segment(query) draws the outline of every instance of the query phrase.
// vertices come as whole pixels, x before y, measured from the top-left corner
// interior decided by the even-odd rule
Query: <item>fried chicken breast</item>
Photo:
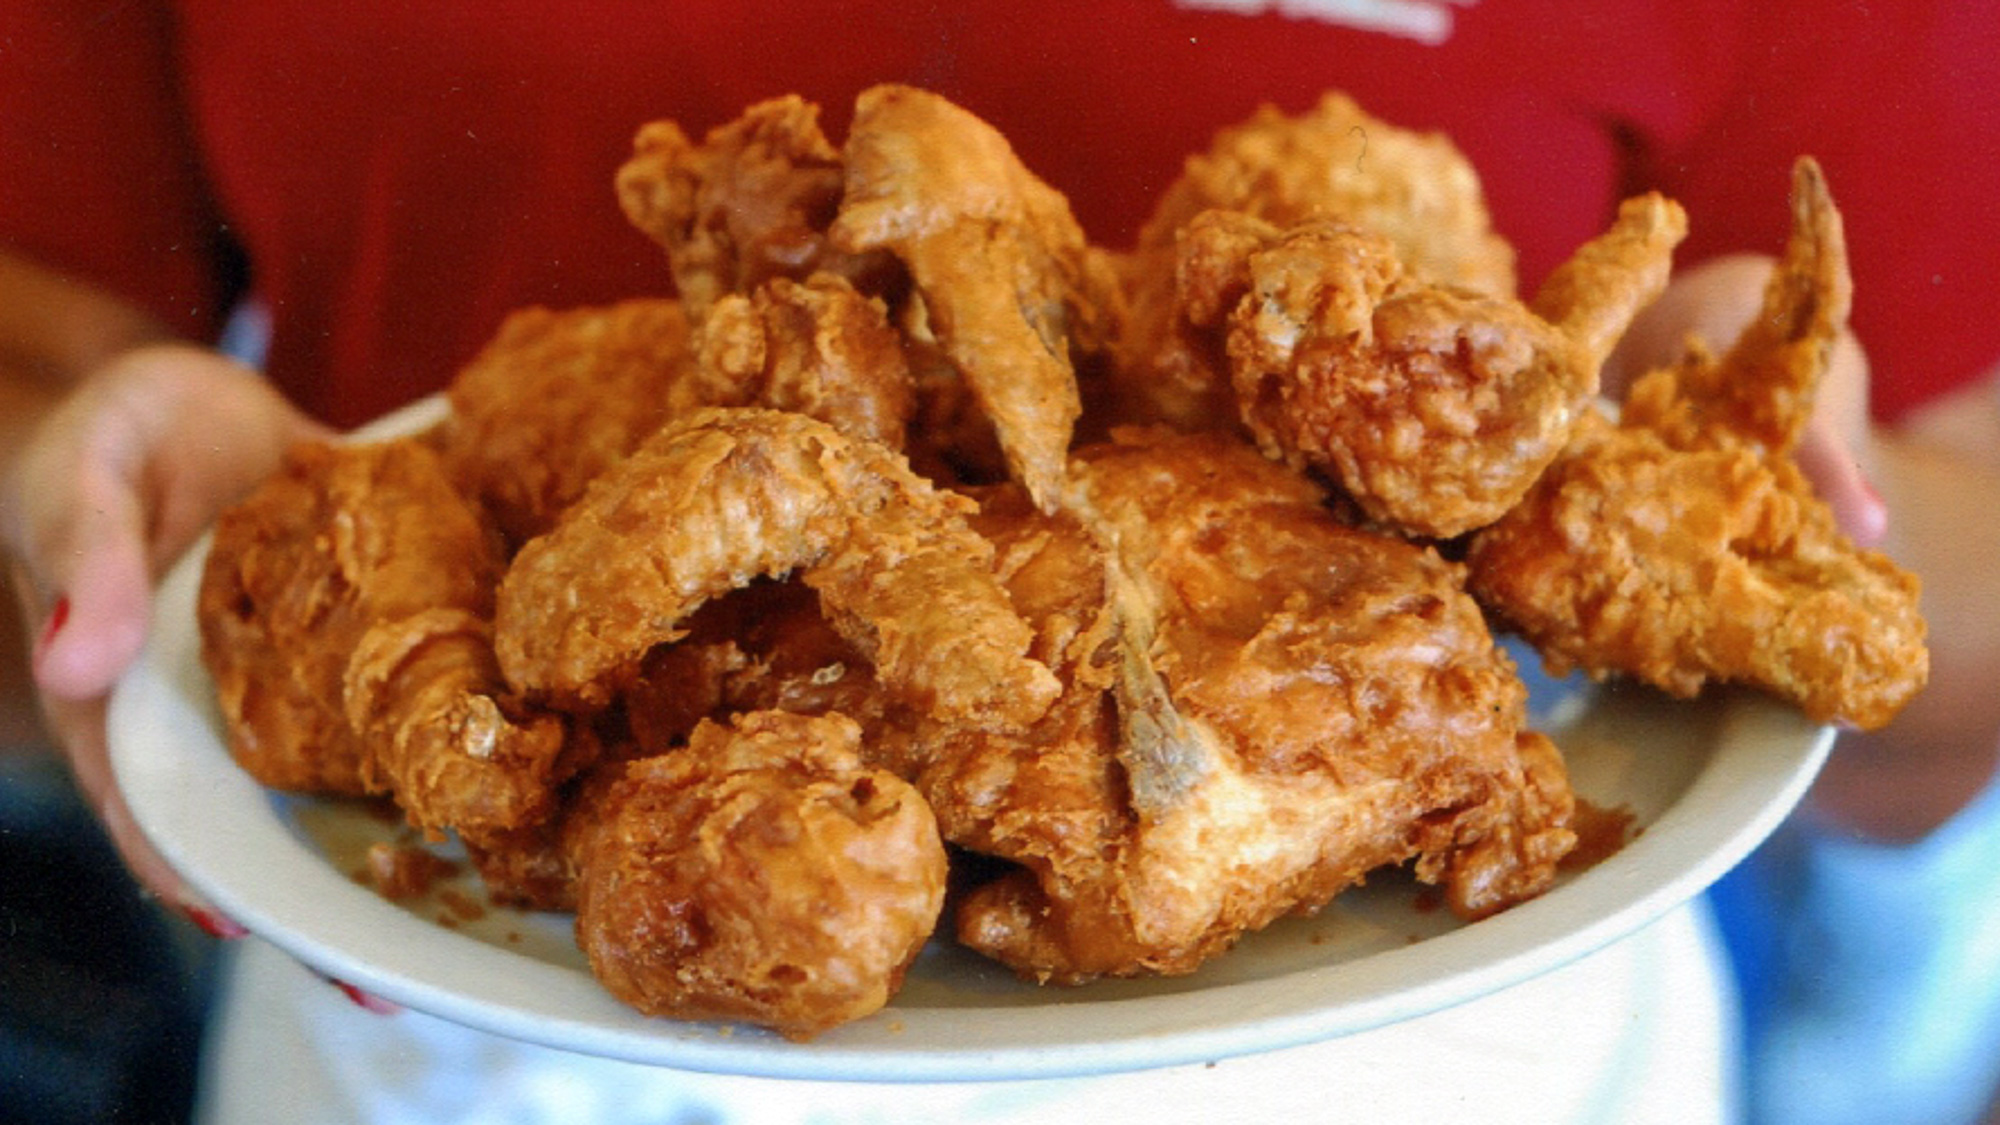
[[[1069,631],[1074,659],[1062,665],[1070,689],[1035,736],[1070,766],[1064,784],[1015,790],[1061,815],[1044,825],[997,802],[980,817],[1010,827],[1012,839],[990,832],[984,845],[1023,869],[971,893],[958,915],[959,940],[1039,980],[1075,981],[1101,975],[1186,972],[1282,914],[1315,909],[1380,866],[1413,862],[1420,878],[1444,883],[1454,909],[1475,918],[1544,890],[1574,838],[1567,825],[1573,802],[1554,747],[1524,731],[1525,689],[1463,588],[1457,568],[1428,549],[1338,523],[1314,485],[1235,440],[1153,432],[1079,450],[1066,509],[1083,522],[1070,535],[1062,597],[1018,600],[1067,607],[1040,619]],[[917,783],[949,826],[969,795],[1003,793],[962,779],[1021,777],[1039,750],[990,743],[936,755]]]

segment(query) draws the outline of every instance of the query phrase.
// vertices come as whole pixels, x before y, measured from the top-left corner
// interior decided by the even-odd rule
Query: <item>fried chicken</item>
[[[711,397],[708,405],[759,405],[796,412],[824,421],[843,432],[899,450],[904,448],[907,426],[916,408],[915,388],[900,335],[891,327],[881,301],[861,295],[845,278],[817,273],[802,283],[775,277],[748,294],[730,294],[714,302],[696,338],[698,362],[711,381],[736,393]]]
[[[1556,671],[1580,668],[1599,678],[1622,673],[1685,698],[1712,681],[1748,683],[1795,702],[1813,719],[1874,729],[1891,719],[1927,679],[1928,660],[1917,579],[1879,554],[1848,541],[1788,454],[1810,409],[1810,398],[1845,319],[1849,282],[1838,217],[1816,168],[1803,162],[1794,181],[1794,228],[1758,319],[1719,360],[1697,345],[1684,361],[1641,377],[1619,424],[1593,418],[1521,505],[1473,539],[1468,553],[1474,591],[1495,613],[1525,635]]]
[[[1081,405],[1075,377],[1075,353],[1103,348],[1119,295],[1108,259],[1088,245],[1064,198],[1025,168],[997,130],[941,97],[904,86],[877,86],[861,93],[844,151],[846,190],[829,234],[835,245],[855,254],[888,249],[904,262],[916,286],[919,323],[957,369],[993,424],[1012,472],[1044,506],[1054,502]]]
[[[587,482],[623,456],[670,417],[702,404],[742,401],[732,385],[705,379],[695,361],[691,326],[680,302],[666,298],[640,298],[605,306],[561,310],[530,308],[511,314],[481,352],[456,374],[446,393],[452,410],[443,428],[446,455],[462,486],[481,498],[512,542],[519,543],[549,529],[558,514],[579,496]]]
[[[915,790],[891,774],[864,766],[859,756],[860,731],[850,719],[763,712],[746,715],[730,727],[704,722],[683,749],[623,764],[578,804],[563,831],[577,874],[576,935],[596,975],[613,994],[644,1013],[687,1019],[744,1020],[800,1039],[881,1009],[932,932],[943,903],[948,861],[934,819]]]
[[[1450,565],[1430,550],[1337,523],[1312,484],[1232,439],[1123,432],[1113,444],[1080,450],[1065,511],[1082,521],[1065,534],[1050,516],[1001,538],[1002,559],[1025,552],[1035,563],[1012,572],[1010,589],[1064,640],[1066,693],[1026,744],[957,742],[932,755],[914,775],[953,841],[1012,860],[1021,870],[971,892],[957,916],[959,940],[1035,979],[1074,982],[1105,974],[1184,973],[1285,913],[1315,909],[1380,866],[1413,862],[1420,878],[1445,884],[1453,909],[1475,918],[1544,890],[1574,838],[1567,826],[1572,801],[1558,754],[1524,729],[1525,690]]]
[[[990,573],[990,546],[964,526],[965,500],[932,488],[891,451],[795,413],[748,409],[702,411],[670,425],[597,481],[551,533],[524,546],[500,585],[495,644],[508,681],[528,695],[566,709],[599,709],[630,683],[648,650],[684,635],[686,617],[706,601],[760,577],[799,570],[839,629],[869,657],[886,683],[924,710],[973,725],[1030,722],[1051,702],[1058,688],[1046,667],[1024,655],[1031,635]]]
[[[674,121],[651,122],[636,134],[633,153],[615,177],[618,199],[629,220],[666,250],[676,290],[698,322],[723,295],[749,292],[773,277],[803,280],[814,273],[839,274],[871,294],[895,282],[895,260],[882,252],[851,253],[830,243],[825,235],[842,197],[845,174],[839,152],[820,130],[818,107],[792,94],[752,105],[735,120],[713,129],[696,145]]]
[[[305,444],[290,451],[279,474],[218,520],[199,595],[203,659],[215,681],[235,757],[254,777],[278,788],[344,794],[391,794],[415,826],[480,833],[531,825],[549,816],[567,759],[563,724],[554,716],[528,711],[506,693],[491,646],[489,617],[501,560],[496,537],[453,486],[437,454],[416,440],[361,445]]]
[[[1249,120],[1219,132],[1206,152],[1190,156],[1179,179],[1165,191],[1137,240],[1140,253],[1171,251],[1181,230],[1200,212],[1219,209],[1243,212],[1283,228],[1313,219],[1336,219],[1386,236],[1408,270],[1424,282],[1462,286],[1497,298],[1515,294],[1514,249],[1494,231],[1476,170],[1446,135],[1403,129],[1370,115],[1345,93],[1327,92],[1309,111],[1291,116],[1271,106],[1261,107]]]
[[[219,521],[199,597],[203,649],[236,757],[265,784],[317,793],[392,794],[415,825],[457,834],[496,901],[576,913],[576,940],[610,992],[650,1015],[749,1021],[800,1039],[881,1009],[936,926],[952,874],[956,940],[1038,982],[1189,972],[1284,914],[1313,911],[1379,869],[1404,866],[1470,920],[1541,894],[1574,844],[1574,797],[1556,744],[1526,726],[1526,690],[1481,609],[1525,632],[1556,670],[1625,673],[1685,695],[1716,679],[1759,683],[1819,718],[1879,725],[1923,683],[1925,654],[1914,579],[1841,538],[1789,457],[1851,299],[1838,215],[1810,161],[1794,180],[1794,233],[1759,320],[1719,358],[1701,347],[1637,382],[1618,424],[1594,411],[1599,365],[1664,280],[1686,219],[1671,200],[1639,196],[1524,303],[1469,164],[1445,138],[1388,127],[1337,94],[1296,118],[1266,109],[1193,158],[1123,258],[1087,244],[1063,197],[1033,175],[988,124],[938,96],[892,84],[863,92],[838,149],[800,97],[773,98],[695,142],[669,121],[644,127],[616,183],[626,216],[664,248],[677,295],[515,315],[451,384],[449,418],[425,435],[385,443],[301,446],[270,483]]]
[[[1222,332],[1241,417],[1268,455],[1330,474],[1371,518],[1418,537],[1449,538],[1490,522],[1514,504],[1557,453],[1597,392],[1600,366],[1630,319],[1664,289],[1672,249],[1686,232],[1681,208],[1655,194],[1626,201],[1613,228],[1584,246],[1545,283],[1532,305],[1422,281],[1408,272],[1385,237],[1337,222],[1312,222],[1282,230],[1233,212],[1209,212],[1193,220],[1183,233],[1180,300],[1189,324]]]
[[[1225,360],[1205,334],[1186,332],[1175,302],[1176,245],[1189,222],[1206,210],[1234,210],[1282,228],[1317,220],[1337,220],[1386,237],[1410,274],[1426,282],[1465,287],[1492,297],[1512,297],[1516,287],[1514,249],[1495,232],[1476,171],[1446,136],[1402,129],[1369,115],[1350,97],[1331,91],[1307,112],[1291,115],[1267,105],[1246,121],[1217,133],[1208,150],[1187,159],[1181,176],[1165,191],[1142,229],[1133,252],[1118,259],[1129,311],[1115,347],[1108,411],[1125,422],[1162,422],[1186,430],[1228,427],[1237,418]]]

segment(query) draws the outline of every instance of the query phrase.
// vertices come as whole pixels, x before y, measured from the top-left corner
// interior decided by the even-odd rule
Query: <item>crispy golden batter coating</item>
[[[1646,374],[1629,390],[1622,418],[1660,430],[1676,445],[1692,449],[1719,432],[1778,454],[1791,452],[1811,417],[1813,397],[1852,308],[1852,287],[1842,221],[1818,164],[1807,157],[1795,162],[1791,189],[1792,229],[1759,311],[1726,353],[1716,358],[1697,340],[1681,362]]]
[[[1266,105],[1247,121],[1219,132],[1206,152],[1189,157],[1180,178],[1165,192],[1137,240],[1141,252],[1171,250],[1179,233],[1197,214],[1210,209],[1238,210],[1284,228],[1309,219],[1338,219],[1389,237],[1406,268],[1424,281],[1464,286],[1496,297],[1514,294],[1514,251],[1494,230],[1476,171],[1447,136],[1398,128],[1367,113],[1348,95],[1330,91],[1310,110],[1292,116]]]
[[[392,793],[414,825],[496,832],[537,822],[551,814],[559,769],[566,768],[563,725],[553,716],[528,714],[507,697],[492,651],[488,618],[501,562],[496,539],[450,482],[441,461],[426,444],[405,440],[368,445],[305,444],[290,452],[279,475],[219,520],[199,593],[204,659],[213,677],[238,761],[265,783],[284,788],[341,793]]]
[[[861,763],[859,727],[838,715],[817,718],[764,712],[744,716],[731,728],[705,723],[682,750],[625,763],[565,829],[578,873],[576,930],[594,972],[613,994],[645,1013],[679,1018],[745,1020],[801,1039],[882,1008],[929,937],[943,905],[948,861],[934,819],[915,790],[894,776]]]
[[[703,404],[727,405],[749,400],[728,382],[705,378],[695,361],[688,318],[678,300],[647,298],[561,311],[533,307],[511,314],[485,348],[456,375],[447,392],[452,411],[443,431],[447,458],[464,487],[481,498],[511,540],[519,542],[547,530],[594,476],[628,453],[670,417]]]
[[[1870,728],[1882,726],[1924,684],[1928,663],[1916,579],[1876,552],[1859,550],[1836,530],[1829,512],[1794,465],[1738,444],[1686,451],[1669,445],[1651,429],[1593,422],[1518,509],[1474,538],[1469,557],[1476,595],[1535,645],[1553,670],[1628,675],[1679,696],[1694,696],[1707,681],[1751,683],[1798,704],[1812,718]]]
[[[790,94],[753,105],[735,120],[713,129],[696,145],[676,123],[662,120],[643,127],[635,137],[634,152],[615,178],[618,198],[630,222],[665,248],[677,290],[697,321],[722,295],[748,292],[772,277],[801,280],[818,271],[839,274],[872,291],[895,271],[893,259],[882,253],[851,254],[830,244],[824,235],[841,200],[844,174],[840,154],[819,129],[819,107]]]
[[[1448,563],[1429,550],[1337,523],[1312,485],[1232,439],[1123,432],[1113,444],[1080,450],[1066,507],[1092,528],[1062,537],[1048,524],[1017,535],[1052,582],[1040,598],[1026,594],[1027,568],[1009,581],[1019,603],[1047,607],[1039,621],[1063,626],[1074,660],[1059,665],[1072,685],[1027,750],[998,743],[953,743],[916,776],[952,840],[1019,862],[1023,870],[972,892],[957,917],[960,940],[1040,980],[1077,981],[1104,974],[1184,973],[1280,915],[1316,908],[1378,866],[1414,861],[1420,877],[1445,883],[1454,908],[1473,918],[1540,892],[1575,839],[1567,826],[1572,803],[1559,759],[1545,743],[1521,738],[1526,692]],[[983,840],[952,823],[968,811],[967,795],[989,802],[971,819],[994,823]],[[1068,767],[1056,775],[1036,756],[1053,747]]]
[[[1597,392],[1600,367],[1631,318],[1665,288],[1672,250],[1686,231],[1680,207],[1651,194],[1627,201],[1610,231],[1582,247],[1545,285],[1532,305],[1423,281],[1409,273],[1386,238],[1345,224],[1312,221],[1283,231],[1241,214],[1211,211],[1190,221],[1182,238],[1181,302],[1189,323],[1223,331],[1240,414],[1268,455],[1331,474],[1371,518],[1418,536],[1449,538],[1490,522],[1515,503],[1557,453]]]
[[[933,489],[891,451],[795,413],[747,409],[703,411],[667,427],[596,482],[550,534],[529,543],[518,554],[499,587],[496,646],[509,681],[531,696],[568,708],[600,708],[631,682],[648,650],[684,635],[686,618],[705,602],[760,577],[800,570],[841,632],[868,656],[887,685],[926,711],[974,725],[1028,723],[1045,710],[1058,689],[1048,669],[1025,655],[1032,634],[991,574],[991,547],[964,525],[965,500]]]
[[[1235,210],[1283,228],[1311,220],[1339,220],[1386,237],[1410,273],[1423,281],[1459,285],[1496,298],[1516,292],[1514,248],[1495,232],[1475,170],[1446,136],[1397,128],[1368,114],[1345,94],[1328,93],[1310,110],[1293,116],[1266,105],[1248,120],[1218,132],[1209,149],[1188,159],[1181,175],[1162,196],[1141,232],[1134,252],[1118,259],[1129,311],[1115,346],[1108,409],[1122,422],[1163,422],[1185,430],[1226,427],[1236,420],[1226,363],[1207,334],[1187,333],[1175,301],[1176,244],[1187,225],[1204,210]]]
[[[710,405],[759,405],[795,411],[826,422],[845,433],[902,450],[908,423],[916,408],[916,393],[900,335],[890,326],[882,302],[862,295],[841,277],[819,273],[802,283],[776,277],[747,294],[730,294],[715,302],[696,336],[699,363],[713,381],[741,396],[727,402],[718,395]]]
[[[1102,348],[1118,297],[1108,260],[1088,245],[1063,196],[1028,172],[996,129],[937,95],[902,86],[878,86],[862,93],[844,151],[846,191],[830,233],[835,244],[854,253],[888,249],[905,263],[915,283],[924,327],[959,371],[996,428],[1010,468],[1041,504],[1048,505],[1059,491],[1063,464],[1081,408],[1072,353]]]
[[[1693,696],[1709,681],[1750,683],[1796,703],[1814,719],[1874,729],[1890,720],[1927,680],[1928,660],[1917,578],[1846,539],[1789,456],[1848,309],[1849,283],[1838,218],[1815,166],[1803,161],[1794,174],[1794,229],[1767,293],[1763,313],[1719,360],[1698,347],[1679,363],[1641,377],[1619,425],[1593,417],[1519,507],[1473,538],[1468,557],[1476,595],[1535,644],[1552,668],[1631,676],[1679,696]]]

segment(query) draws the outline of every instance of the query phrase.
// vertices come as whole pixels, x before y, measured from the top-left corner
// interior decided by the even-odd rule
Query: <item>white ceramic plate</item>
[[[1833,736],[1787,708],[1750,694],[1716,693],[1696,703],[1672,702],[1644,689],[1537,683],[1536,722],[1563,746],[1578,794],[1600,808],[1630,810],[1639,833],[1620,851],[1533,901],[1473,925],[1458,924],[1431,893],[1392,872],[1342,896],[1316,917],[1284,920],[1186,978],[1105,982],[1075,989],[1035,988],[963,950],[933,942],[887,1010],[799,1045],[751,1028],[647,1019],[613,1000],[592,978],[563,916],[526,914],[490,904],[469,872],[442,883],[424,899],[391,904],[354,878],[369,844],[409,837],[375,806],[274,795],[236,767],[225,749],[210,683],[199,662],[194,607],[205,545],[173,569],[159,592],[152,642],[113,694],[108,722],[114,771],[142,829],[170,862],[223,912],[320,971],[394,1002],[496,1033],[571,1050],[693,1070],[764,1076],[882,1081],[980,1080],[1102,1073],[1215,1059],[1341,1036],[1458,1004],[1569,962],[1637,929],[1700,893],[1768,835],[1791,810],[1823,761]],[[387,423],[393,429],[435,416],[435,404]]]

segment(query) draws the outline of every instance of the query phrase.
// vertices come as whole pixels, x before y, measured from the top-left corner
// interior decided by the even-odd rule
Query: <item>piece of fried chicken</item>
[[[517,544],[549,529],[558,514],[582,493],[584,485],[674,415],[719,398],[718,389],[705,385],[695,360],[691,325],[679,300],[642,297],[610,305],[561,310],[533,307],[510,314],[487,345],[456,374],[446,393],[452,410],[442,428],[445,455],[463,487],[481,499],[511,541]]]
[[[889,324],[883,307],[835,275],[817,274],[802,282],[774,277],[747,293],[716,298],[700,325],[691,325],[681,301],[652,297],[559,311],[532,307],[509,316],[490,343],[457,374],[447,391],[452,410],[441,430],[444,453],[464,487],[479,496],[515,545],[549,530],[589,482],[668,421],[705,406],[763,405],[798,411],[899,449],[916,402],[900,337]]]
[[[507,692],[492,651],[490,625],[493,590],[502,566],[497,537],[454,487],[438,454],[418,440],[369,444],[305,444],[290,450],[279,472],[218,520],[204,572],[198,607],[204,662],[214,680],[233,755],[249,773],[275,788],[339,794],[391,794],[415,826],[476,834],[508,830],[540,822],[554,810],[556,785],[573,763],[565,756],[565,727],[555,716],[527,711]]]
[[[698,144],[671,120],[650,123],[637,132],[632,155],[616,175],[616,192],[627,219],[665,249],[677,292],[696,321],[703,319],[714,302],[731,293],[748,293],[773,277],[803,280],[816,272],[840,275],[871,294],[896,283],[899,272],[891,255],[876,250],[853,253],[831,244],[825,235],[843,196],[845,174],[840,153],[819,128],[819,107],[793,94],[751,105],[734,120],[709,131]]]
[[[886,84],[862,92],[844,149],[845,191],[829,235],[836,246],[856,254],[888,250],[904,263],[917,289],[905,325],[937,343],[992,422],[1011,472],[1045,506],[1054,502],[1081,405],[1075,379],[1076,356],[1104,348],[1120,297],[1108,258],[1089,246],[1065,199],[1023,166],[1004,137],[984,121],[933,93]]]
[[[1125,422],[1162,422],[1188,431],[1232,425],[1236,415],[1225,361],[1204,334],[1186,332],[1175,301],[1176,246],[1184,228],[1204,210],[1236,210],[1282,228],[1313,220],[1338,220],[1386,237],[1410,274],[1425,281],[1463,287],[1493,297],[1512,297],[1516,286],[1514,249],[1495,232],[1476,170],[1447,136],[1404,129],[1370,115],[1345,93],[1328,92],[1308,111],[1293,115],[1265,105],[1246,121],[1218,132],[1207,150],[1189,157],[1179,178],[1164,192],[1145,224],[1132,253],[1118,259],[1129,311],[1115,347],[1109,411]]]
[[[530,697],[569,710],[600,710],[631,684],[649,650],[685,635],[687,618],[702,604],[760,578],[799,571],[839,630],[867,655],[884,681],[927,712],[972,726],[1025,723],[1046,710],[1058,688],[1047,668],[1025,655],[1032,634],[991,574],[991,547],[964,524],[968,502],[917,477],[898,453],[800,414],[750,408],[705,410],[670,424],[592,484],[552,532],[523,546],[500,583],[495,645],[508,681]]]
[[[611,993],[649,1016],[750,1021],[799,1040],[882,1009],[934,929],[944,900],[948,862],[934,819],[918,793],[892,774],[863,765],[858,727],[845,717],[756,712],[727,725],[703,722],[683,748],[610,767],[609,777],[593,779],[566,818],[562,834],[577,876],[576,934],[595,974]]]
[[[969,893],[956,916],[959,940],[1036,980],[1073,983],[1104,975],[1187,972],[1283,914],[1314,910],[1379,867],[1412,862],[1420,879],[1443,884],[1454,910],[1476,918],[1541,892],[1574,840],[1567,776],[1552,743],[1524,730],[1525,689],[1450,565],[1429,549],[1343,525],[1330,516],[1319,488],[1234,439],[1149,432],[1079,450],[1061,515],[990,500],[978,525],[994,540],[1014,601],[1045,631],[1039,651],[1065,679],[1065,695],[1026,736],[915,741],[912,759],[894,768],[915,780],[953,842],[1012,861],[1019,869]]]
[[[1924,684],[1929,666],[1917,579],[1877,552],[1860,549],[1844,536],[1789,455],[1811,409],[1811,397],[1847,315],[1849,284],[1839,218],[1816,165],[1802,160],[1793,179],[1794,228],[1758,318],[1720,359],[1696,345],[1681,363],[1647,374],[1636,383],[1619,424],[1593,417],[1522,504],[1472,539],[1468,557],[1476,596],[1537,647],[1553,670],[1627,675],[1686,698],[1713,681],[1750,683],[1797,704],[1812,718],[1868,729],[1887,723]]]
[[[1217,209],[1239,211],[1283,227],[1314,219],[1337,219],[1388,237],[1408,271],[1425,281],[1464,287],[1494,296],[1512,296],[1515,289],[1515,252],[1495,231],[1476,170],[1446,135],[1397,127],[1366,112],[1351,96],[1332,90],[1304,113],[1287,114],[1268,104],[1240,124],[1219,131],[1206,151],[1188,157],[1180,177],[1163,194],[1136,241],[1139,252],[1171,251],[1181,230],[1199,213]]]
[[[1267,455],[1329,474],[1371,519],[1419,537],[1449,538],[1490,522],[1514,504],[1558,452],[1598,391],[1600,367],[1631,318],[1664,289],[1673,248],[1686,231],[1680,207],[1655,194],[1627,200],[1610,230],[1582,247],[1546,281],[1532,304],[1423,281],[1408,272],[1384,237],[1336,222],[1310,222],[1284,230],[1232,212],[1209,212],[1192,220],[1181,238],[1180,302],[1187,322],[1222,334],[1240,416]]]

